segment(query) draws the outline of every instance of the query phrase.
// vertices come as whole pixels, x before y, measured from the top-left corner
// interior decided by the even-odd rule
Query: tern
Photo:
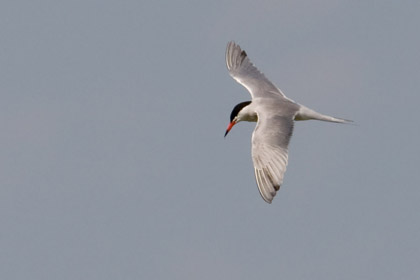
[[[230,76],[250,92],[252,100],[239,103],[233,109],[230,116],[230,121],[225,134],[225,138],[234,125],[242,121],[257,122],[256,126],[252,135],[252,156],[256,180],[260,194],[267,203],[271,203],[276,194],[283,182],[284,175],[288,161],[288,145],[293,131],[294,121],[309,120],[317,120],[338,123],[347,123],[352,121],[321,114],[295,102],[284,95],[282,91],[266,78],[264,74],[258,70],[250,60],[246,52],[239,47],[234,41],[228,43],[226,51],[226,63]]]

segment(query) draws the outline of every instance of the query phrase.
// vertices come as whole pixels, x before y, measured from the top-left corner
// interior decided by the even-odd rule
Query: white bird
[[[305,120],[318,120],[339,123],[346,123],[352,121],[320,114],[304,106],[299,104],[288,98],[253,65],[246,53],[238,45],[233,42],[229,42],[226,51],[226,62],[229,73],[235,80],[246,88],[250,93],[253,100],[240,103],[234,107],[230,116],[230,123],[227,128],[225,135],[226,136],[234,125],[241,121],[258,122],[252,135],[252,156],[254,167],[256,180],[261,196],[267,203],[271,203],[273,199],[283,182],[284,175],[288,161],[288,146],[293,130],[294,121]]]

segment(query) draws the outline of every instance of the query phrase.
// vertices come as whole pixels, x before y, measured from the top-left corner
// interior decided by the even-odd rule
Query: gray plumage
[[[274,197],[282,184],[288,161],[288,146],[293,130],[294,120],[306,120],[313,119],[332,122],[344,123],[349,121],[320,114],[310,109],[295,102],[287,97],[253,65],[246,53],[238,45],[233,42],[229,42],[226,51],[226,63],[229,73],[235,80],[246,88],[250,93],[252,97],[252,102],[245,106],[236,113],[232,111],[231,124],[225,135],[229,132],[230,128],[235,124],[241,121],[245,121],[258,122],[252,136],[252,157],[254,165],[256,181],[261,195],[266,202],[271,203]]]

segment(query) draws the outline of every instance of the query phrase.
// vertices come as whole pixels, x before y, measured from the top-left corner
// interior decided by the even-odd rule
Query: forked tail
[[[302,120],[317,120],[330,122],[341,123],[350,123],[354,121],[350,120],[338,118],[337,118],[321,114],[302,105],[300,105],[300,109],[299,110],[295,116],[295,120],[299,121]]]

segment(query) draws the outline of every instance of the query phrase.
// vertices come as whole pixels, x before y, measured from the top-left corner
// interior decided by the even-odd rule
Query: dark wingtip
[[[241,54],[240,58],[241,56],[241,64],[246,57],[247,57],[247,53],[243,50],[242,50]]]

